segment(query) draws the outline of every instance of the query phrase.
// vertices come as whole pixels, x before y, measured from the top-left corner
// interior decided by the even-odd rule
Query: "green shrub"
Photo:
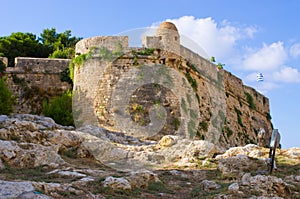
[[[92,48],[88,53],[79,55],[75,57],[72,58],[69,65],[69,72],[70,78],[74,83],[74,73],[75,67],[79,67],[80,68],[85,62],[87,60],[91,58],[94,51],[94,48]],[[101,52],[101,49],[100,50]]]
[[[4,114],[7,115],[14,111],[13,106],[15,103],[15,97],[9,89],[7,84],[4,78],[0,78],[0,114]]]
[[[150,191],[159,192],[172,193],[172,191],[171,190],[167,190],[169,189],[161,182],[150,182],[148,186],[148,190]]]
[[[189,66],[193,71],[198,72],[197,65],[195,64],[190,64]]]
[[[75,53],[75,52],[74,48],[64,48],[62,49],[58,49],[53,52],[49,57],[50,58],[57,58],[70,59],[74,57]]]
[[[187,72],[185,75],[192,88],[193,88],[195,92],[197,92],[197,88],[198,86],[196,80],[191,77],[193,76],[189,75],[191,74]]]
[[[43,104],[43,114],[46,116],[53,118],[56,123],[67,126],[71,126],[70,125],[74,126],[74,123],[72,111],[72,95],[71,91],[67,91],[60,96],[59,96],[52,99],[48,102],[44,101]]]
[[[146,48],[142,50],[137,52],[138,55],[152,55],[153,54],[155,49],[153,48]]]

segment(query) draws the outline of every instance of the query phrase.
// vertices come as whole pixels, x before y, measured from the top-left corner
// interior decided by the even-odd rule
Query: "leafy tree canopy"
[[[50,29],[44,29],[39,38],[35,35],[31,33],[25,33],[19,32],[13,33],[8,36],[0,37],[0,56],[6,57],[8,58],[9,66],[13,66],[14,62],[14,58],[19,56],[34,57],[42,57],[65,58],[72,58],[74,55],[75,49],[75,44],[81,39],[71,35],[70,29],[62,33],[57,33],[55,27]]]
[[[17,33],[13,33],[9,36],[4,37],[0,37],[0,56],[4,56],[8,58],[8,64],[9,66],[13,66],[15,56],[16,57],[21,56],[42,57],[47,57],[50,51],[38,41],[35,35],[31,33],[27,33],[15,32]]]
[[[45,29],[42,33],[39,39],[40,42],[51,50],[49,57],[54,58],[70,58],[74,57],[75,49],[74,49],[77,42],[83,38],[78,38],[74,36],[71,36],[71,31],[69,30],[64,31],[66,32],[61,33],[57,33],[55,28],[50,28],[52,29]]]

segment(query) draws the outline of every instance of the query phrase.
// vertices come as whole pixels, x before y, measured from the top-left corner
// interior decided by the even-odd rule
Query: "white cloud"
[[[291,46],[290,51],[291,56],[295,58],[300,56],[300,43],[296,43],[298,44],[293,44],[295,45]]]
[[[260,82],[262,83],[258,83],[256,89],[263,94],[269,93],[267,92],[269,91],[276,88],[280,87],[280,85],[273,82]]]
[[[249,74],[245,77],[245,80],[248,82],[252,82],[256,81],[257,75],[257,73],[251,73]]]
[[[274,74],[274,80],[278,81],[279,82],[293,83],[300,82],[300,71],[299,73],[298,69],[290,67],[283,67],[280,71],[276,71]]]
[[[244,30],[246,35],[251,38],[253,38],[255,33],[257,32],[257,29],[253,27],[246,27]]]
[[[279,84],[273,81],[271,81],[272,77],[272,74],[263,74],[264,78],[264,81],[260,82],[257,82],[257,73],[251,73],[245,77],[244,80],[247,83],[260,92],[264,94],[266,94],[269,90],[274,89],[279,87]]]
[[[221,23],[217,23],[215,20],[210,17],[206,18],[196,18],[192,16],[184,16],[177,19],[172,19],[166,20],[174,23],[177,27],[180,33],[188,37],[197,43],[200,47],[204,49],[209,56],[215,56],[218,60],[222,60],[225,58],[230,56],[234,49],[235,45],[239,40],[252,37],[257,30],[253,27],[249,27],[239,28],[241,27],[231,25],[228,21],[222,21]]]
[[[245,58],[242,65],[243,65],[243,69],[249,70],[262,71],[270,71],[275,70],[282,65],[285,61],[287,57],[287,55],[283,46],[283,42],[277,42],[269,45],[263,44],[263,47],[257,51],[251,50],[252,52],[244,54],[246,58]]]
[[[181,35],[183,35],[194,41],[199,47],[205,51],[208,57],[215,56],[218,62],[226,63],[226,69],[237,71],[245,82],[249,83],[255,87],[259,85],[258,89],[265,93],[272,89],[279,87],[281,83],[300,83],[300,74],[299,69],[285,66],[290,59],[300,57],[300,43],[296,43],[288,49],[284,47],[284,42],[279,41],[267,44],[268,43],[262,43],[262,47],[258,48],[250,46],[243,46],[243,41],[246,41],[247,45],[249,45],[249,39],[254,40],[254,37],[258,30],[255,26],[242,26],[239,24],[234,24],[225,20],[217,23],[213,18],[209,17],[205,18],[196,18],[192,16],[184,16],[177,19],[168,19],[167,21],[173,22],[177,27]],[[264,81],[262,82],[256,83],[256,72],[262,72],[264,76]],[[198,53],[190,44],[186,46]],[[156,28],[160,23],[156,23],[151,26]]]

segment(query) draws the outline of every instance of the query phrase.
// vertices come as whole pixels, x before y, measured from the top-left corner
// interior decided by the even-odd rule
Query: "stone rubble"
[[[252,159],[246,155],[235,155],[237,156],[233,156],[226,158],[219,159],[217,168],[222,173],[224,177],[235,177],[240,178],[246,173],[252,170],[258,171],[256,170],[261,167],[265,169],[267,169],[266,165],[264,160],[254,159]]]
[[[221,186],[216,183],[217,182],[207,180],[203,180],[201,183],[201,187],[203,191],[209,191],[219,189]]]
[[[72,127],[64,127],[57,124],[50,118],[25,114],[14,114],[9,116],[0,115],[0,171],[6,171],[13,167],[20,169],[27,169],[39,167],[47,170],[45,177],[50,178],[70,179],[60,183],[56,182],[33,181],[16,179],[12,181],[4,179],[0,181],[0,198],[62,198],[63,193],[73,194],[86,198],[106,198],[101,194],[94,194],[87,190],[92,185],[100,188],[104,187],[114,190],[122,190],[147,189],[151,183],[173,183],[160,178],[165,175],[184,180],[184,186],[192,186],[195,179],[200,180],[198,185],[203,192],[216,193],[212,198],[295,198],[300,197],[300,171],[296,170],[293,174],[281,178],[267,174],[265,160],[268,150],[252,144],[241,147],[234,147],[224,151],[209,142],[201,140],[189,140],[172,135],[167,135],[157,142],[137,139],[119,132],[111,132],[100,127],[86,126],[76,130]],[[130,157],[134,160],[129,170],[120,170],[116,178],[115,166],[108,169],[98,168],[91,168],[84,166],[75,167],[70,163],[63,159],[63,154],[68,154],[74,158],[91,158],[95,161],[104,162],[116,157]],[[219,184],[219,181],[207,177],[207,171],[194,169],[198,167],[215,167],[221,173],[223,178],[227,179],[226,193],[217,193],[224,185]],[[139,161],[156,165],[166,165],[171,164],[171,170],[159,175],[160,170],[151,170],[134,166]],[[300,148],[282,149],[277,153],[292,159],[296,164],[300,159]],[[170,193],[159,191],[160,197],[169,197]],[[188,168],[191,170],[182,170],[176,168]]]
[[[35,188],[32,184],[31,182],[25,182],[27,181],[21,182],[12,182],[0,180],[0,187],[1,193],[0,198],[12,198],[16,197],[25,192],[30,192],[35,190]]]

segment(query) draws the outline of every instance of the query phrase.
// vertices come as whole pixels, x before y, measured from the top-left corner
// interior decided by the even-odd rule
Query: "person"
[[[258,140],[258,146],[263,147],[264,146],[264,142],[265,132],[264,128],[260,128],[259,132],[257,136]]]

